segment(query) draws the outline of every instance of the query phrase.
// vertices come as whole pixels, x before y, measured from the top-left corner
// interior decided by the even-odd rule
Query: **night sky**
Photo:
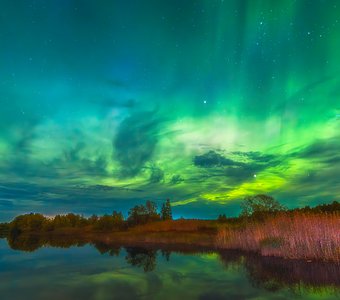
[[[8,220],[19,213],[40,212],[51,215],[70,211],[87,215],[122,210],[125,214],[129,207],[149,199],[161,204],[167,197],[171,199],[175,216],[210,218],[222,213],[233,215],[238,214],[240,201],[246,196],[261,193],[270,194],[289,207],[319,204],[340,199],[340,1],[334,0],[123,0],[35,0],[0,0],[0,220]]]

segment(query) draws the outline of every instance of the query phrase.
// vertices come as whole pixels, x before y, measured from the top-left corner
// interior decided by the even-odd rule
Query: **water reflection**
[[[296,291],[302,288],[307,288],[318,289],[326,286],[340,292],[340,265],[334,263],[320,262],[308,262],[301,260],[291,260],[272,257],[265,257],[252,254],[241,254],[234,251],[219,252],[221,260],[226,267],[242,265],[246,271],[249,281],[256,287],[260,287],[270,291],[276,291],[285,288],[292,288]]]
[[[68,248],[74,246],[81,247],[88,243],[88,241],[69,237],[57,237],[47,236],[43,237],[38,235],[33,235],[27,234],[23,235],[17,235],[13,234],[7,236],[7,241],[11,249],[24,251],[31,252],[36,250],[42,247],[47,246],[62,248]]]
[[[127,262],[128,263],[133,266],[142,268],[145,272],[149,272],[154,270],[156,266],[156,262],[157,250],[153,249],[149,249],[138,247],[126,247],[127,256],[125,258]]]
[[[119,256],[121,248],[122,247],[113,245],[109,246],[105,243],[100,241],[96,241],[98,242],[93,242],[92,245],[98,250],[100,254],[104,254],[108,253],[111,256]],[[77,246],[79,245],[77,242],[75,246]]]
[[[218,255],[219,259],[227,270],[234,269],[242,270],[253,287],[275,292],[284,289],[289,289],[301,294],[307,289],[317,292],[327,289],[333,293],[340,293],[340,266],[336,264],[321,262],[309,262],[298,260],[288,260],[270,257],[262,257],[257,255],[241,253],[237,251],[216,251],[212,252],[205,249],[198,250],[187,247],[166,248],[142,247],[135,247],[124,245],[109,244],[102,241],[86,241],[77,239],[48,237],[40,237],[32,235],[7,236],[8,245],[14,250],[19,250],[31,252],[45,246],[68,248],[72,246],[80,247],[89,244],[96,248],[100,254],[119,257],[123,250],[124,259],[126,263],[147,273],[156,272],[157,264],[158,260],[160,260],[171,263],[172,253],[187,255],[214,253]]]

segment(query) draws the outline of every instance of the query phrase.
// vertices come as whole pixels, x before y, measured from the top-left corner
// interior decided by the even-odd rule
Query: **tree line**
[[[235,221],[249,218],[254,219],[262,219],[268,216],[272,216],[273,214],[285,212],[288,213],[302,213],[306,214],[321,213],[329,213],[340,212],[340,202],[334,201],[329,204],[321,204],[314,207],[307,206],[300,208],[289,209],[283,205],[277,200],[270,196],[263,194],[258,194],[258,195],[246,197],[241,204],[241,212],[238,218],[228,218],[225,213],[218,216],[218,221],[223,222],[231,221]]]
[[[64,215],[60,215],[50,218],[38,213],[33,213],[20,215],[15,218],[9,223],[0,223],[0,237],[6,237],[8,233],[16,235],[22,232],[34,232],[42,231],[49,232],[64,228],[83,228],[87,227],[94,230],[103,231],[117,231],[126,230],[131,227],[164,220],[172,220],[172,210],[170,200],[168,199],[161,205],[160,211],[154,201],[148,201],[143,205],[136,205],[129,210],[126,219],[121,212],[113,211],[112,214],[106,214],[102,216],[93,215],[89,217],[85,217],[81,215],[70,213]],[[322,204],[314,207],[306,206],[302,208],[289,209],[281,204],[271,196],[260,194],[259,195],[251,196],[245,198],[241,205],[241,212],[239,217],[227,217],[226,214],[220,214],[216,220],[220,222],[238,223],[248,219],[261,220],[269,216],[284,212],[287,213],[302,213],[306,214],[321,213],[329,213],[340,212],[340,203],[336,201],[329,204]]]
[[[128,212],[128,217],[125,219],[122,213],[115,211],[111,214],[106,214],[102,216],[93,215],[88,218],[78,214],[70,213],[63,215],[57,215],[52,218],[47,217],[39,213],[31,213],[17,216],[9,224],[2,224],[2,231],[7,231],[12,234],[16,235],[25,232],[33,232],[44,231],[48,232],[63,228],[81,228],[90,226],[95,230],[105,231],[120,230],[124,230],[130,227],[163,220],[172,220],[172,210],[170,201],[168,198],[162,205],[161,209],[159,212],[155,202],[151,201],[146,201],[145,205],[137,205],[131,208]]]

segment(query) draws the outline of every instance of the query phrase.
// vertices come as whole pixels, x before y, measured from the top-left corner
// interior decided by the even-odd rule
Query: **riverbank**
[[[12,234],[8,233],[5,237],[7,238],[9,244],[13,249],[31,251],[44,245],[60,247],[71,245],[90,243],[100,243],[110,245],[135,246],[160,246],[167,248],[175,248],[196,247],[208,249],[214,249],[215,240],[219,228],[223,228],[224,225],[216,221],[196,220],[170,220],[166,221],[160,221],[137,226],[122,230],[107,230],[103,231],[94,229],[92,225],[79,228],[59,228],[52,231],[24,231],[18,234]]]
[[[79,228],[59,228],[52,231],[28,231],[17,234],[8,234],[7,239],[12,249],[31,251],[36,248],[47,245],[60,247],[88,243],[101,243],[105,245],[144,246],[159,246],[164,248],[173,249],[180,247],[214,250],[233,249],[257,253],[264,256],[272,256],[293,259],[328,261],[340,263],[340,237],[339,233],[340,223],[340,215],[336,213],[319,213],[309,214],[284,212],[260,219],[235,219],[222,222],[211,220],[171,220],[154,222],[122,230],[100,231],[96,230],[91,226],[86,226]]]

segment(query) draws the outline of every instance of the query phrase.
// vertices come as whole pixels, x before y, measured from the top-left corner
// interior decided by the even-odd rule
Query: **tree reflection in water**
[[[149,272],[154,270],[156,266],[156,264],[157,250],[153,249],[147,249],[138,247],[125,247],[127,254],[125,258],[127,262],[133,266],[139,267],[143,269],[145,273],[146,272]]]
[[[218,253],[221,261],[226,268],[244,268],[249,280],[255,287],[259,287],[271,291],[276,291],[284,288],[288,288],[298,293],[300,290],[311,289],[315,292],[321,292],[325,289],[331,289],[336,293],[340,293],[340,264],[321,262],[308,262],[300,260],[292,260],[270,257],[264,257],[254,254],[242,253],[238,251],[198,251],[189,247],[173,248],[164,249],[149,247],[138,247],[110,244],[100,241],[87,241],[76,239],[61,237],[45,237],[30,235],[23,235],[13,236],[7,236],[8,245],[13,249],[31,252],[45,246],[68,248],[72,246],[80,247],[86,244],[90,244],[97,249],[101,255],[119,256],[121,252],[121,248],[124,247],[126,252],[125,260],[128,264],[142,269],[146,272],[151,272],[156,268],[158,255],[159,252],[165,261],[170,261],[170,253],[178,253],[186,255],[199,255],[205,252]]]
[[[120,246],[109,245],[103,242],[93,242],[92,245],[98,250],[100,254],[104,254],[108,253],[111,256],[119,256],[121,248]]]

